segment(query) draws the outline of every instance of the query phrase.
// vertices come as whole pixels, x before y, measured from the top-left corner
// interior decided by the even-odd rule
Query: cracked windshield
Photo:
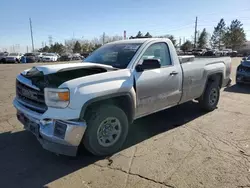
[[[164,0],[126,0],[59,1],[1,0],[1,8],[2,22],[0,32],[0,118],[0,174],[1,178],[0,187],[47,188],[201,188],[250,188],[250,15],[249,0],[203,0],[176,1]]]

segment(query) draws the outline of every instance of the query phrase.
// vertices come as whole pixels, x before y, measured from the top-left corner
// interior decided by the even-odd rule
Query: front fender
[[[98,97],[91,99],[85,103],[82,107],[80,115],[80,118],[84,117],[85,114],[88,107],[93,104],[96,103],[101,102],[102,103],[109,102],[113,101],[109,99],[114,99],[120,97],[124,97],[129,100],[126,100],[126,104],[128,112],[127,114],[129,119],[130,123],[133,122],[135,116],[136,102],[136,94],[134,89],[133,87],[130,91],[126,92],[116,93],[110,94],[103,96]]]
[[[79,78],[65,82],[58,88],[69,88],[70,92],[70,101],[69,108],[81,111],[83,106],[90,103],[89,101],[93,101],[97,100],[110,98],[116,96],[120,96],[125,94],[130,96],[135,102],[135,92],[133,86],[133,76],[129,70],[123,70],[119,71],[115,71],[98,74]]]

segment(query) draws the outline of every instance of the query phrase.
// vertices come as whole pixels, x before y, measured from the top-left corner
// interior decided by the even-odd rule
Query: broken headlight
[[[44,89],[45,97],[45,101],[46,105],[50,107],[61,108],[66,108],[69,104],[70,98],[70,94],[69,89],[62,89],[50,88],[46,88]]]

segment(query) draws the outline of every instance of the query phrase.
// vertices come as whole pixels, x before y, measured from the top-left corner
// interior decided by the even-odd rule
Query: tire
[[[118,107],[114,105],[102,105],[98,108],[94,108],[87,112],[86,119],[87,125],[87,129],[84,135],[83,142],[85,148],[93,154],[98,156],[102,156],[109,155],[115,153],[120,150],[127,137],[129,125],[128,123],[128,119],[124,111]],[[113,134],[111,137],[114,141],[113,144],[105,142],[107,141],[103,132],[104,132],[102,128],[106,126],[111,126],[109,127],[115,126],[116,128],[112,129],[117,131],[116,129],[120,130],[120,133],[119,130],[115,138]],[[119,127],[117,123],[117,122],[120,122]],[[106,123],[104,122],[109,122],[111,119],[110,123]],[[113,118],[113,122],[111,123],[112,119]],[[102,137],[103,135],[103,138],[99,138]],[[114,125],[111,124],[114,123]],[[107,145],[110,144],[112,145]]]
[[[212,111],[216,108],[219,101],[220,95],[220,86],[219,88],[218,82],[209,82],[206,87],[205,91],[203,95],[199,101],[199,103],[201,107],[203,110],[208,112]]]

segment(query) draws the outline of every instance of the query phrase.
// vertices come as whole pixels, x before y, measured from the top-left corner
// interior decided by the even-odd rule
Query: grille
[[[45,92],[36,90],[24,84],[17,80],[16,81],[16,95],[19,102],[27,108],[31,110],[35,111],[39,113],[44,113],[47,109],[47,107],[45,103],[44,93]]]

